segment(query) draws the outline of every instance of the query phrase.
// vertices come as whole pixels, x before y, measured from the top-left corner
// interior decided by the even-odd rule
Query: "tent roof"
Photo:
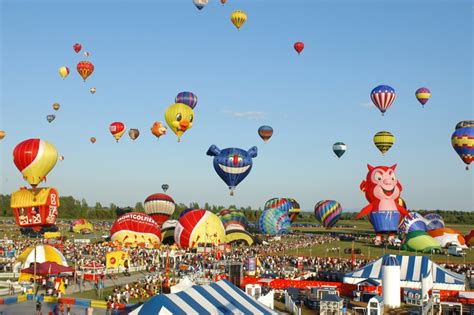
[[[173,314],[264,314],[279,314],[268,308],[226,280],[222,280],[215,283],[201,286],[195,285],[185,290],[175,294],[162,294],[155,296],[131,314],[145,314],[149,315],[166,313],[165,310]]]
[[[36,263],[36,274],[43,275],[54,275],[62,273],[72,272],[76,271],[72,268],[68,267],[52,262],[47,261],[47,262],[40,263]],[[29,268],[22,269],[21,272],[23,273],[34,274],[35,270],[34,265],[33,263]]]
[[[397,255],[396,258],[400,265],[400,286],[406,288],[421,288],[421,280],[423,276],[427,274],[430,269],[432,270],[434,289],[459,290],[464,290],[465,284],[464,276],[458,274],[443,268],[438,265],[425,256],[407,256]],[[350,283],[354,284],[369,279],[373,279],[378,281],[382,281],[382,262],[384,257],[380,257],[379,259],[355,271],[345,274],[344,283]]]

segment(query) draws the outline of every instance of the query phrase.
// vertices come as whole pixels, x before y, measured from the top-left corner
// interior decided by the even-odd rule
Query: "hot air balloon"
[[[89,234],[92,233],[93,229],[93,224],[88,221],[89,220],[83,219],[77,219],[73,221],[72,221],[70,225],[69,231],[75,233],[85,234]]]
[[[128,133],[130,138],[133,140],[135,140],[139,137],[140,133],[138,129],[131,128]]]
[[[338,158],[339,158],[346,152],[347,148],[347,147],[344,143],[340,142],[337,142],[333,144],[333,151]]]
[[[207,155],[214,156],[213,163],[215,170],[219,176],[228,186],[230,190],[230,195],[232,195],[237,185],[244,179],[245,179],[252,169],[252,159],[256,157],[258,151],[257,147],[251,147],[248,151],[238,148],[228,148],[221,150],[216,145],[211,145],[207,152]]]
[[[295,44],[294,42],[294,47],[295,51],[299,54],[303,51],[304,47],[304,43],[302,42],[296,42]]]
[[[242,25],[246,22],[247,18],[247,17],[246,13],[240,10],[235,10],[237,11],[232,12],[231,17],[230,16],[232,23],[238,28],[236,29],[240,29]]]
[[[382,115],[384,115],[385,111],[391,106],[394,101],[396,97],[396,95],[395,90],[391,87],[387,85],[380,85],[376,87],[371,91],[371,97],[372,101],[377,108],[381,111]]]
[[[116,241],[122,244],[127,244],[136,245],[140,243],[144,243],[149,245],[160,244],[161,240],[161,233],[158,225],[153,218],[143,213],[135,212],[129,212],[117,218],[110,229],[111,241]]]
[[[96,138],[95,137],[91,137],[90,140],[91,143],[95,143],[96,142]]]
[[[456,129],[464,128],[465,127],[474,127],[474,120],[468,120],[466,121],[462,121],[457,124],[455,128]]]
[[[315,216],[318,221],[321,222],[324,227],[329,228],[333,227],[340,218],[342,213],[342,206],[337,201],[333,200],[322,200],[317,203],[314,208]]]
[[[4,139],[6,135],[6,132],[4,130],[0,130],[0,140]]]
[[[118,142],[119,140],[123,135],[125,131],[125,125],[121,122],[114,122],[110,124],[109,129],[109,130],[113,136],[116,140]]]
[[[290,222],[293,223],[300,212],[300,207],[298,203],[295,199],[289,198],[272,198],[267,201],[264,206],[264,210],[271,209],[277,209],[283,211],[287,213],[290,219]]]
[[[428,232],[430,230],[444,228],[445,226],[444,220],[443,220],[442,216],[436,213],[429,213],[424,216]]]
[[[95,87],[91,87],[89,90],[91,94],[95,94],[96,90],[96,88]]]
[[[13,151],[13,159],[15,164],[19,171],[23,174],[23,178],[34,188],[42,181],[46,179],[47,174],[53,169],[58,159],[58,154],[54,146],[48,142],[40,139],[28,139],[18,144]]]
[[[220,0],[220,1],[223,6],[226,2],[226,0]]]
[[[381,131],[376,133],[373,139],[375,145],[379,150],[382,154],[384,156],[387,151],[393,146],[395,140],[394,135],[387,131]]]
[[[155,121],[153,124],[153,126],[151,128],[151,133],[159,139],[162,135],[166,135],[167,127],[165,126],[160,122]]]
[[[160,227],[164,221],[168,220],[173,213],[175,209],[175,203],[173,199],[169,195],[157,193],[147,197],[144,202],[144,208],[146,214],[151,216],[157,223]]]
[[[454,133],[452,134],[451,141],[453,148],[466,165],[466,170],[470,169],[469,168],[469,164],[474,160],[474,126],[469,126],[457,129],[456,129]]]
[[[259,221],[259,229],[261,233],[270,235],[285,234],[291,232],[291,224],[290,219],[286,211],[276,208],[270,208],[264,210],[261,215]]]
[[[181,142],[181,137],[188,129],[192,128],[194,117],[194,113],[192,108],[182,103],[175,103],[168,107],[165,112],[165,119],[168,125],[172,131],[176,134],[178,138],[178,142]]]
[[[68,67],[64,66],[63,66],[58,69],[59,74],[63,80],[69,75],[70,71]]]
[[[87,61],[80,61],[77,65],[77,70],[79,74],[80,74],[84,81],[85,82],[88,77],[92,74],[94,70],[94,66],[91,62]]]
[[[202,10],[208,3],[208,0],[193,0],[194,5],[195,5],[198,10]]]
[[[164,184],[161,186],[163,191],[166,193],[166,192],[169,188],[169,185],[168,184]]]
[[[425,218],[421,215],[415,212],[410,212],[410,217],[406,216],[402,222],[399,228],[400,232],[406,234],[416,231],[422,231],[426,232],[427,231],[427,227]]]
[[[89,55],[89,52],[85,52],[83,53],[84,57],[89,57],[90,53]]]
[[[245,229],[248,227],[249,223],[246,217],[243,212],[233,209],[234,210],[224,209],[219,212],[219,217],[223,224],[225,228],[230,225],[239,225],[243,227]]]
[[[180,219],[189,212],[193,210],[197,210],[192,208],[191,208],[187,208],[182,211],[181,212],[179,215],[179,218],[177,219]]]
[[[175,244],[174,243],[174,233],[176,226],[178,222],[177,220],[167,220],[162,224],[161,229],[162,240],[162,244],[169,245]]]
[[[82,48],[82,45],[78,43],[75,43],[73,46],[74,51],[77,53],[79,53]]]
[[[52,106],[55,111],[58,111],[60,108],[60,104],[58,103],[54,103]]]
[[[463,248],[467,248],[466,242],[464,237],[460,232],[450,228],[446,228],[442,227],[444,228],[432,229],[434,230],[428,230],[427,233],[432,237],[439,243],[441,247],[446,248],[450,246],[448,245],[455,244],[459,244],[459,246]]]
[[[64,159],[64,156],[62,155],[61,155],[57,158],[61,161],[65,160]]]
[[[48,115],[47,114],[46,118],[49,123],[50,123],[55,120],[56,116],[52,114]]]
[[[179,92],[175,98],[175,103],[182,103],[187,105],[194,109],[197,104],[198,100],[197,96],[191,92],[185,92]]]
[[[175,228],[174,238],[177,245],[181,248],[189,248],[191,249],[197,247],[199,243],[218,245],[226,242],[226,236],[224,227],[218,216],[209,211],[201,209],[196,209],[191,211],[190,211],[180,218],[178,223]]]
[[[260,127],[259,126],[258,133],[259,135],[265,143],[272,137],[273,133],[273,128],[270,126],[265,125]]]
[[[429,89],[425,87],[423,87],[416,90],[415,95],[417,99],[422,105],[423,109],[424,107],[424,106],[428,101],[431,97],[431,93]]]

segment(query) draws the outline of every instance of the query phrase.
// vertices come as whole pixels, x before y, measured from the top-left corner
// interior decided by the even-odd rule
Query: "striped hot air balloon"
[[[195,248],[201,243],[217,245],[225,243],[226,239],[225,229],[221,221],[218,216],[209,211],[201,209],[196,209],[191,211],[190,211],[180,218],[175,228],[174,238],[177,245],[181,248]]]
[[[234,25],[236,27],[239,29],[240,29],[247,19],[247,16],[245,12],[240,10],[235,10],[237,11],[232,12],[231,17],[231,21]]]
[[[393,146],[395,139],[395,138],[392,133],[391,133],[387,131],[381,131],[376,133],[373,139],[375,145],[383,155]]]
[[[144,204],[145,213],[151,216],[157,223],[160,227],[164,221],[168,220],[170,216],[174,213],[175,209],[175,203],[173,199],[169,195],[160,193],[156,193],[149,196],[145,199]]]
[[[265,143],[272,137],[273,133],[273,128],[270,126],[265,125],[260,127],[259,126],[258,133],[259,135]]]
[[[440,214],[434,213],[429,213],[424,216],[426,224],[427,224],[427,230],[431,230],[435,229],[444,228],[445,226],[445,224],[443,219]]]
[[[416,90],[415,95],[417,99],[422,105],[423,109],[424,107],[424,106],[428,101],[431,97],[431,93],[429,89],[425,87],[423,87]]]
[[[456,129],[454,133],[452,134],[451,141],[453,148],[462,160],[466,165],[466,170],[470,169],[469,168],[469,164],[474,160],[474,126],[467,126],[462,128]]]
[[[290,233],[291,229],[291,222],[287,212],[281,209],[277,208],[270,208],[264,210],[261,215],[259,221],[259,227],[260,231],[264,234],[273,235]]]
[[[321,200],[315,205],[314,210],[315,216],[318,221],[321,222],[324,227],[329,228],[333,227],[340,218],[342,213],[342,206],[337,201],[333,200]]]
[[[344,143],[340,142],[337,142],[333,144],[333,151],[338,158],[339,158],[346,152],[347,148],[347,147]]]
[[[118,142],[125,132],[125,125],[121,122],[114,122],[110,124],[109,129],[109,130],[113,136],[116,140],[116,142]]]
[[[388,108],[392,105],[396,97],[396,95],[395,90],[391,87],[387,85],[380,85],[376,87],[371,91],[371,97],[372,101],[377,108],[381,111],[382,115],[384,115],[384,114]]]
[[[474,127],[474,120],[465,120],[467,121],[462,121],[457,124],[455,128],[456,129],[458,129],[466,127]]]
[[[197,104],[198,100],[198,97],[194,94],[192,92],[184,91],[183,92],[179,92],[175,98],[175,103],[181,103],[189,106],[194,109]]]

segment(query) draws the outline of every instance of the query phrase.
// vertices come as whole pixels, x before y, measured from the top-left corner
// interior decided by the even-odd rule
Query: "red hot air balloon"
[[[132,243],[130,244],[147,243],[150,245],[161,243],[161,232],[159,227],[155,221],[149,216],[143,213],[135,212],[129,212],[118,218],[113,224],[110,231],[111,239],[113,241],[117,241],[123,244]]]
[[[85,82],[88,77],[92,74],[94,70],[94,66],[91,62],[87,61],[80,61],[77,65],[77,70],[79,74],[80,74],[84,81]]]
[[[158,193],[148,196],[144,202],[144,208],[146,214],[151,216],[157,223],[160,227],[173,213],[175,209],[175,203],[173,199],[169,195],[160,193]]]
[[[302,42],[296,42],[294,45],[294,47],[295,51],[299,54],[303,51],[304,47],[304,43]]]
[[[123,135],[125,131],[125,125],[121,122],[114,122],[110,124],[109,129],[109,130],[113,136],[116,140],[118,142],[119,140]]]
[[[76,42],[73,46],[74,51],[77,53],[78,53],[80,52],[82,48],[81,44],[77,43]]]

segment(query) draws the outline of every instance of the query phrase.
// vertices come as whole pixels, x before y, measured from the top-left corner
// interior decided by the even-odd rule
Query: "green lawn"
[[[113,286],[102,289],[101,298],[98,297],[96,289],[88,290],[82,292],[78,292],[66,295],[68,296],[66,297],[72,297],[76,298],[100,300],[104,301],[106,297],[107,297],[112,294],[114,287],[115,286]],[[129,303],[132,304],[140,302],[144,302],[144,300],[141,301],[140,299],[130,298],[130,299]]]

